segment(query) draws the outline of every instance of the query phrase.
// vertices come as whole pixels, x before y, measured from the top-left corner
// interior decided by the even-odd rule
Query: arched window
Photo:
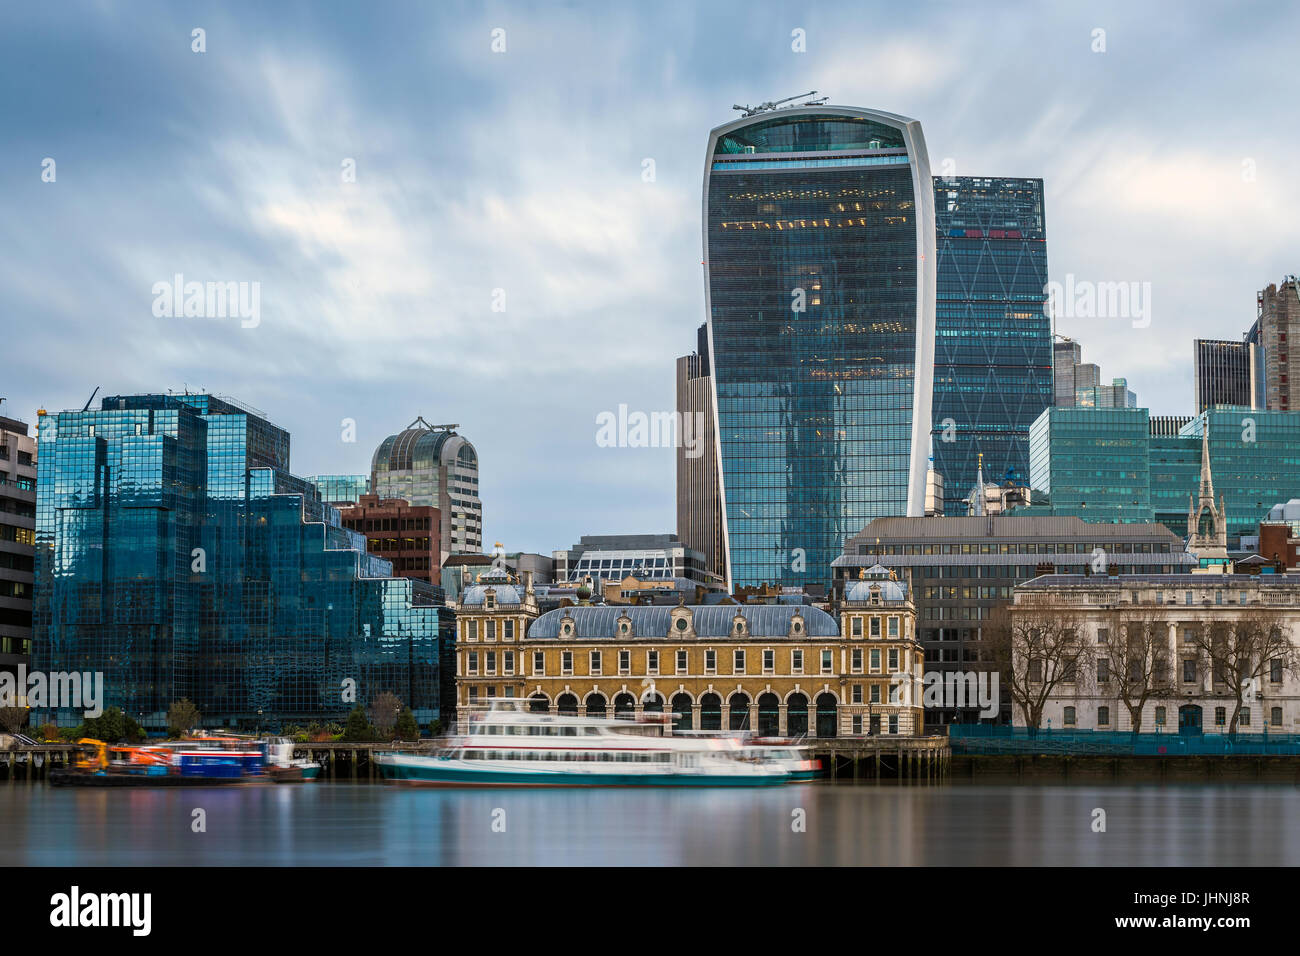
[[[559,696],[556,702],[557,708],[557,712],[562,715],[571,716],[576,716],[578,711],[578,700],[576,696],[570,693],[566,693]]]
[[[700,730],[722,730],[721,715],[721,698],[717,694],[709,692],[700,698]]]
[[[729,709],[729,718],[728,722],[730,730],[750,730],[750,698],[745,694],[739,691],[732,694],[728,701]]]
[[[838,726],[838,711],[836,698],[831,693],[823,693],[816,698],[816,733],[819,738],[828,738],[837,736]]]
[[[779,698],[770,691],[761,695],[758,699],[758,735],[763,736],[776,736],[779,732]]]
[[[597,693],[592,693],[586,699],[586,711],[588,717],[603,718],[606,716],[606,701],[604,697]]]
[[[787,700],[787,732],[789,736],[795,737],[807,735],[809,729],[808,718],[808,698],[801,693],[795,693]]]
[[[633,713],[635,708],[635,700],[632,695],[625,692],[616,696],[614,700],[614,712],[616,717],[624,715],[629,715]]]
[[[529,704],[529,711],[536,713],[549,713],[549,703],[547,699],[544,695],[537,694],[530,697]]]
[[[672,699],[672,708],[674,716],[674,730],[691,730],[693,714],[691,697],[684,693],[677,693]]]

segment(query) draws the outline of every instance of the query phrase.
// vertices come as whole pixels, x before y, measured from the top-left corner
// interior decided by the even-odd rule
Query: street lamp
[[[260,727],[262,720],[263,710],[260,706],[257,711],[258,719],[257,726],[256,735],[260,737]]]

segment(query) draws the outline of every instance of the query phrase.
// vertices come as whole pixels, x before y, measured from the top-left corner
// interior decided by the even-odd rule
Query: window
[[[856,647],[851,649],[851,669],[853,673],[861,673],[863,669],[863,655],[862,648]]]
[[[565,650],[561,654],[561,660],[562,674],[567,675],[571,675],[573,671],[573,652]]]
[[[618,653],[618,668],[620,674],[628,674],[630,671],[630,650],[620,650]]]
[[[1076,723],[1076,709],[1072,706],[1066,706],[1064,710],[1063,724],[1067,726],[1074,726]]]
[[[515,622],[512,620],[507,620],[502,624],[503,632],[503,639],[507,641],[513,640],[515,635]]]
[[[533,673],[537,675],[543,675],[545,671],[544,652],[536,650],[533,654]]]
[[[479,621],[475,620],[468,621],[468,639],[471,641],[477,641],[479,637]]]
[[[863,633],[862,618],[856,616],[851,619],[851,630],[852,636],[858,638],[862,637]]]
[[[656,650],[647,650],[647,674],[658,674],[659,670],[659,652]]]
[[[888,669],[891,674],[899,670],[899,653],[897,648],[888,648]]]
[[[473,675],[478,674],[479,661],[477,652],[471,652],[468,654],[467,673]]]
[[[1283,712],[1281,707],[1273,707],[1271,710],[1271,722],[1273,726],[1278,727],[1282,726],[1283,722]]]
[[[873,673],[879,673],[881,669],[881,656],[879,648],[870,648],[870,671]]]
[[[733,653],[733,673],[738,674],[744,674],[745,670],[745,651],[742,649],[735,649]]]
[[[485,641],[495,641],[496,637],[496,620],[489,620],[485,622]]]
[[[1249,726],[1250,722],[1250,707],[1242,707],[1239,716],[1239,723],[1243,726]]]
[[[870,620],[870,637],[878,639],[881,635],[880,622],[880,617],[872,617]]]
[[[892,639],[898,638],[899,634],[899,618],[895,617],[890,617],[888,620],[888,637]]]
[[[825,674],[831,672],[833,668],[833,652],[829,649],[822,649],[820,657],[821,665],[821,672]]]
[[[1183,681],[1186,683],[1194,683],[1197,679],[1197,663],[1195,659],[1185,659],[1183,662]]]
[[[601,651],[593,649],[590,653],[590,674],[595,675],[600,675],[602,670],[602,658]]]
[[[716,672],[716,651],[713,649],[707,649],[705,652],[705,672],[711,674]]]
[[[1109,726],[1110,722],[1110,707],[1102,705],[1098,707],[1098,715],[1097,720],[1098,726]]]
[[[1097,643],[1102,644],[1109,644],[1109,629],[1099,627],[1097,631]]]
[[[888,721],[888,733],[893,734],[897,734],[899,731],[899,719],[897,714],[890,714]]]
[[[1226,725],[1226,708],[1221,706],[1215,708],[1214,717],[1215,725],[1221,727]]]
[[[1028,675],[1028,680],[1034,683],[1042,681],[1042,659],[1033,659],[1029,662]]]
[[[495,675],[496,673],[497,656],[495,651],[486,652],[486,675]]]
[[[852,733],[855,735],[861,735],[862,731],[862,719],[861,715],[853,715],[852,720]]]
[[[1162,727],[1166,722],[1166,708],[1163,706],[1158,706],[1155,710],[1155,723],[1157,727]]]
[[[795,649],[791,651],[791,665],[792,673],[798,674],[803,672],[803,653],[802,649]]]
[[[853,684],[851,687],[851,702],[855,704],[859,704],[863,703],[862,684]]]
[[[1110,679],[1110,663],[1109,659],[1102,658],[1097,660],[1097,679],[1098,683],[1109,683]]]
[[[774,651],[771,649],[764,649],[762,653],[762,664],[764,673],[770,673],[774,671]]]
[[[1283,677],[1283,662],[1280,658],[1275,658],[1270,661],[1270,683],[1281,684]]]
[[[688,665],[687,651],[679,649],[676,653],[676,669],[679,674],[687,673]]]

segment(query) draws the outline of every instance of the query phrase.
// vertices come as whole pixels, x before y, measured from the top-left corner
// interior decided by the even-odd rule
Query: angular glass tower
[[[703,234],[706,301],[728,572],[733,584],[830,585],[831,563],[841,553],[844,541],[876,516],[922,514],[931,423],[936,255],[933,186],[920,123],[894,114],[842,107],[810,106],[757,113],[712,130],[708,143],[703,186]]]
[[[933,416],[935,469],[945,478],[946,514],[966,514],[965,498],[975,483],[981,453],[986,477],[1000,481],[1009,469],[1028,479],[1030,425],[1053,401],[1053,344],[1051,322],[1044,309],[1048,276],[1042,179],[938,176],[935,180],[938,256]]]
[[[209,395],[142,395],[105,398],[100,409],[41,415],[39,437],[33,667],[43,671],[103,671],[106,700],[153,729],[164,728],[168,704],[185,697],[197,704],[206,725],[270,729],[286,722],[344,718],[355,702],[366,704],[382,691],[394,691],[422,722],[449,717],[439,709],[443,700],[454,706],[453,616],[430,585],[393,576],[390,563],[367,554],[364,537],[342,527],[337,510],[323,503],[313,485],[289,473],[289,434],[250,409]],[[82,714],[68,710],[38,716],[78,724]],[[354,681],[355,693],[349,700],[346,681]]]

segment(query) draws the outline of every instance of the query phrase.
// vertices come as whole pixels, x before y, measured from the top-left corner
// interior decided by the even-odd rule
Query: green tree
[[[139,742],[145,736],[139,724],[116,707],[109,707],[99,717],[87,719],[79,729],[79,736],[101,740],[110,743],[114,743],[124,740],[131,742]]]
[[[443,729],[441,719],[435,719],[430,722],[428,729],[431,737],[437,737],[441,735]]]
[[[394,728],[395,738],[402,740],[417,740],[420,735],[419,727],[409,707],[403,707]]]
[[[199,726],[202,718],[198,709],[187,697],[171,704],[168,711],[168,727],[174,734],[181,735]]]
[[[348,715],[342,739],[348,742],[372,742],[375,738],[375,733],[368,720],[364,708],[358,703]]]

